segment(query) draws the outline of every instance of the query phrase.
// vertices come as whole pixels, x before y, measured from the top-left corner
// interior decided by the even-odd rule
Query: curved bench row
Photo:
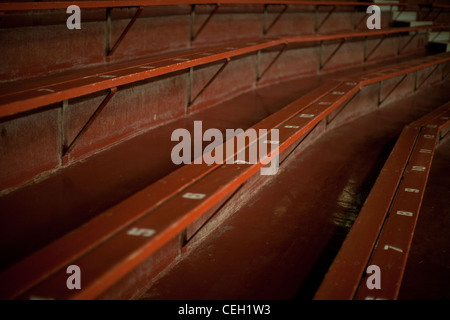
[[[319,289],[316,293],[315,299],[397,299],[412,240],[416,223],[419,215],[434,152],[439,141],[439,133],[450,126],[450,102],[446,104],[409,125],[404,128],[355,222],[327,273]],[[364,273],[369,265],[375,265],[380,268],[381,278],[381,289],[369,289],[366,284],[367,277]]]
[[[261,168],[261,163],[252,164],[234,163],[235,164],[186,165],[113,207],[102,213],[84,225],[6,270],[0,274],[0,297],[5,298],[30,298],[34,297],[64,299],[88,299],[95,298],[176,236],[203,214],[228,197]],[[386,68],[375,73],[363,74],[353,79],[328,83],[318,88],[253,126],[253,130],[266,129],[269,135],[274,128],[279,130],[278,148],[273,157],[297,142],[316,126],[319,122],[354,96],[364,86],[450,61],[450,54],[443,54],[424,58],[402,64],[395,68]],[[65,286],[66,274],[65,267],[70,264],[77,264],[83,271],[83,290],[69,291]],[[243,148],[247,149],[258,141],[250,139]],[[187,198],[186,194],[202,196]],[[256,139],[267,139],[267,136],[261,136]],[[242,150],[237,150],[233,155]]]
[[[279,46],[285,47],[290,44],[319,42],[335,40],[341,40],[381,36],[385,37],[391,35],[424,30],[440,29],[442,26],[421,26],[408,28],[398,28],[339,34],[303,36],[280,39],[257,40],[253,42],[246,41],[219,47],[200,49],[168,55],[158,58],[150,58],[82,71],[70,75],[60,76],[51,76],[35,81],[29,81],[14,84],[14,86],[5,86],[0,92],[0,118],[40,108],[55,103],[105,90],[113,90],[120,86],[182,70],[219,61],[228,61],[234,57]]]

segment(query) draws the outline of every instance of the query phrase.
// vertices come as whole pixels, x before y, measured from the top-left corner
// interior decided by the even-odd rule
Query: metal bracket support
[[[401,48],[399,46],[397,53],[397,55],[401,54],[402,52],[412,41],[419,33],[420,32],[416,31],[415,32]]]
[[[206,19],[202,24],[197,31],[194,31],[195,10],[195,5],[194,3],[191,7],[191,11],[190,30],[190,40],[191,42],[195,41],[195,40],[206,26],[214,15],[215,15],[218,10],[220,6],[220,4],[215,4],[215,8],[211,11]]]
[[[282,46],[282,47],[278,53],[272,60],[269,64],[264,70],[263,72],[259,73],[259,65],[257,71],[257,76],[256,81],[259,82],[262,78],[268,71],[278,59],[282,54],[286,48],[287,47],[287,43],[283,43]],[[259,55],[258,59],[259,61],[260,57]],[[260,52],[259,50],[258,53],[260,55]]]
[[[365,39],[365,44],[364,57],[364,61],[365,63],[368,59],[378,48],[387,37],[386,35],[383,35],[379,42],[376,44],[368,54],[366,54],[368,38],[366,36]]]
[[[353,26],[354,30],[357,30],[359,26],[360,26],[363,21],[367,19],[367,15],[364,11],[364,13],[361,18],[357,23],[356,20],[356,13],[358,13],[357,9],[356,11],[355,9],[353,12],[353,21],[354,19]]]
[[[287,10],[288,6],[287,4],[282,4],[283,8],[274,19],[269,26],[267,26],[268,10],[268,5],[267,3],[264,7],[263,26],[263,35],[267,35],[267,34],[270,30],[278,21],[281,17]]]
[[[137,7],[137,10],[135,14],[126,27],[120,36],[112,47],[112,49],[110,45],[111,27],[111,12],[113,8],[107,8],[107,49],[106,56],[109,57],[112,55],[123,40],[130,30],[142,12],[144,8],[145,7]]]
[[[322,61],[323,55],[323,41],[320,42],[319,55],[319,71],[323,69],[324,67],[332,58],[338,51],[346,41],[346,40],[347,39],[343,38],[338,45],[328,57],[325,61]]]
[[[402,76],[402,77],[390,91],[385,95],[383,99],[381,99],[381,87],[382,81],[379,82],[380,84],[378,96],[378,105],[379,105],[386,101],[386,100],[398,87],[404,80],[407,76],[407,74],[406,74]]]
[[[230,58],[226,58],[225,62],[223,64],[218,70],[202,88],[195,96],[196,97],[192,98],[191,97],[192,91],[191,93],[192,88],[191,88],[193,81],[193,75],[194,67],[191,67],[189,71],[189,77],[188,96],[188,100],[187,98],[188,103],[188,107],[192,105],[199,97],[212,83],[219,75],[223,71],[230,61],[231,60]]]
[[[448,130],[444,133],[446,134],[443,134],[443,130],[442,129],[439,133],[439,142],[443,140],[448,134],[449,136],[450,130]]]
[[[327,127],[333,120],[337,118],[337,117],[350,103],[360,92],[361,91],[357,91],[349,98],[351,99],[347,99],[344,105],[339,107],[337,111],[331,119],[330,118],[331,114],[327,115],[325,120],[327,121],[325,123]]]
[[[314,31],[317,32],[318,32],[323,25],[329,18],[334,11],[336,10],[336,6],[335,5],[331,7],[331,9],[327,14],[323,20],[319,23],[318,20],[318,16],[319,12],[318,11],[318,7],[321,5],[316,5],[315,16],[315,22]]]
[[[86,123],[73,140],[67,147],[63,148],[64,150],[62,156],[64,157],[68,155],[70,153],[81,138],[86,132],[101,112],[106,106],[117,91],[117,87],[113,87],[109,89],[109,93],[107,95]]]
[[[415,80],[414,91],[418,90],[430,77],[437,69],[438,69],[439,65],[438,63],[432,70],[425,78],[420,84],[421,85],[417,85],[417,72],[419,71],[416,71],[416,76]]]

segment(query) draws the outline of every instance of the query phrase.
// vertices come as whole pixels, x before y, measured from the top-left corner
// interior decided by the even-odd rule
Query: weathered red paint
[[[399,28],[342,34],[324,35],[315,35],[280,39],[249,41],[236,43],[233,47],[225,46],[208,49],[204,49],[170,55],[159,58],[142,59],[138,61],[120,63],[113,66],[97,68],[92,70],[79,72],[74,76],[58,76],[54,78],[14,85],[14,89],[9,86],[0,91],[0,117],[8,116],[27,111],[33,110],[40,107],[104,90],[128,84],[173,72],[187,69],[193,67],[230,58],[287,43],[291,44],[353,38],[394,34],[416,30],[439,29],[441,26],[422,26],[409,28]],[[442,54],[443,60],[450,55]],[[213,53],[205,57],[205,53]],[[143,69],[147,67],[154,67],[149,69]]]
[[[134,267],[149,255],[175,236],[209,209],[218,201],[232,192],[259,169],[258,164],[244,171],[242,165],[226,165],[221,168],[217,166],[208,167],[203,165],[184,167],[129,199],[96,218],[96,223],[89,223],[87,227],[92,229],[92,238],[87,236],[87,228],[79,233],[75,232],[70,236],[80,236],[85,241],[85,245],[74,245],[75,241],[70,241],[68,236],[61,240],[59,244],[67,242],[68,250],[66,246],[67,257],[62,260],[53,262],[39,270],[27,279],[18,278],[22,283],[22,290],[36,283],[37,274],[50,274],[69,261],[74,261],[87,266],[93,258],[98,259],[100,254],[111,254],[110,249],[99,249],[101,253],[89,250],[94,247],[94,243],[98,243],[113,233],[118,232],[110,239],[122,239],[107,242],[97,248],[116,246],[116,241],[123,243],[123,257],[105,257],[105,261],[114,262],[116,266],[113,271],[108,268],[113,265],[104,264],[105,269],[92,270],[92,283],[80,294],[71,298],[84,298],[95,297]],[[296,141],[316,124],[358,91],[361,84],[346,81],[338,85],[332,84],[320,94],[316,92],[310,94],[263,121],[253,128],[268,128],[268,123],[275,127],[280,125],[280,121],[286,125],[294,125],[302,127],[293,135],[280,126],[281,151]],[[158,231],[158,235],[143,242],[136,240],[126,240],[122,242],[123,238],[129,238],[125,232],[133,227],[140,228],[146,228],[151,227]],[[199,206],[193,205],[181,197],[185,192],[210,192],[217,189],[217,193],[213,193],[210,198]],[[53,291],[51,283],[62,277],[64,271],[50,277],[50,281],[36,287],[37,291],[28,292],[26,296],[31,294],[46,295]],[[292,116],[302,111],[297,107],[307,100],[309,106],[305,112],[317,115],[311,120]],[[151,204],[144,200],[150,189],[155,196],[156,202]],[[37,259],[40,255],[40,261],[46,255],[52,256],[51,250],[47,248],[33,257]],[[318,99],[324,102],[332,102],[331,106],[312,102]],[[68,298],[64,292],[53,292],[63,298]],[[103,221],[107,219],[116,226],[112,228]],[[135,255],[130,251],[133,246],[137,246]],[[108,218],[113,212],[117,213],[114,219]],[[188,184],[180,184],[179,176]],[[400,70],[394,70],[391,75],[396,75]],[[123,212],[129,213],[129,218],[125,218]],[[102,278],[101,285],[97,286],[98,280]],[[131,260],[127,258],[130,254],[134,257]],[[171,177],[175,178],[173,182],[168,181]],[[406,66],[404,70],[410,70],[410,66]],[[389,72],[382,77],[390,77]],[[10,269],[14,273],[20,269]],[[21,287],[14,283],[13,288]],[[417,64],[414,68],[419,68],[421,64]],[[187,178],[188,171],[192,178]],[[373,78],[380,77],[374,73]],[[142,201],[137,199],[143,195]],[[168,219],[160,219],[161,215]],[[336,95],[332,92],[342,92]],[[32,260],[23,263],[24,266]],[[422,61],[426,67],[427,62]],[[164,201],[170,197],[170,201]],[[183,211],[183,205],[187,206]]]
[[[442,119],[443,114],[449,113],[450,104],[448,103],[405,127],[353,226],[315,296],[315,299],[397,299],[404,270],[427,181],[434,150],[436,146],[438,134],[446,120]],[[383,274],[383,284],[381,290],[369,290],[366,286],[363,275],[367,266],[373,264],[380,266]],[[397,211],[411,212],[412,216],[398,215]],[[417,193],[405,192],[405,188],[418,189]],[[413,170],[413,166],[424,167],[423,171]],[[431,153],[421,153],[420,149],[428,149]]]

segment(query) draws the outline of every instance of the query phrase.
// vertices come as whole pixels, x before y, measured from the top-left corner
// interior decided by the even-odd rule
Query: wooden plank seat
[[[439,142],[439,133],[449,127],[450,103],[446,104],[405,127],[398,139],[396,144],[383,168],[360,213],[316,294],[314,299],[397,299],[407,259],[427,182],[434,152]],[[368,290],[364,273],[368,265],[376,265],[380,267],[382,278],[381,290]]]
[[[99,215],[84,225],[28,257],[0,274],[1,290],[1,298],[21,298],[90,299],[96,297],[169,241],[178,235],[194,221],[218,203],[229,196],[247,180],[258,172],[262,166],[261,162],[250,164],[237,162],[232,164],[194,165],[186,165]],[[400,64],[395,68],[386,68],[382,73],[374,72],[350,79],[328,83],[307,94],[255,125],[250,129],[266,129],[269,134],[275,129],[279,130],[278,148],[271,156],[278,154],[301,139],[322,120],[356,94],[362,87],[382,80],[396,77],[446,62],[450,60],[450,55],[443,54]],[[77,264],[83,271],[83,290],[69,291],[65,286],[67,275],[65,267],[70,264]],[[267,139],[267,135],[245,143],[245,150],[262,139]],[[186,194],[202,196],[188,198]]]

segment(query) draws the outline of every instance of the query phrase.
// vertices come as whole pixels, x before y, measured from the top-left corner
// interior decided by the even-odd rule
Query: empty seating
[[[345,1],[280,1],[278,9],[270,14],[268,7],[273,1],[221,1],[220,5],[248,5],[264,18],[261,37],[196,45],[193,32],[195,9],[186,5],[212,4],[206,1],[166,1],[163,7],[180,6],[181,15],[190,19],[190,40],[179,48],[135,56],[124,54],[115,60],[110,38],[106,40],[105,56],[80,68],[65,61],[45,75],[23,76],[26,72],[21,70],[14,81],[4,81],[0,90],[0,124],[4,123],[0,153],[5,164],[14,163],[10,173],[5,171],[0,194],[0,207],[5,215],[21,212],[13,219],[15,228],[23,221],[32,225],[28,209],[21,201],[32,203],[48,190],[63,198],[46,205],[53,210],[65,204],[72,189],[77,196],[84,187],[88,194],[90,185],[78,185],[76,181],[77,170],[65,175],[66,168],[77,168],[84,177],[92,175],[92,181],[105,178],[104,182],[85,203],[72,201],[73,211],[82,210],[83,216],[60,228],[69,232],[54,231],[38,246],[31,245],[33,238],[25,237],[18,253],[8,256],[0,273],[0,299],[96,299],[111,291],[143,264],[150,263],[149,271],[133,280],[144,282],[184,254],[186,243],[213,218],[214,213],[231,198],[265,166],[260,162],[228,161],[240,152],[249,153],[252,146],[263,143],[277,146],[270,156],[285,160],[297,146],[311,135],[373,110],[371,106],[357,105],[358,110],[347,110],[347,106],[367,88],[376,93],[370,96],[376,108],[396,99],[395,95],[403,85],[402,94],[413,94],[432,83],[444,82],[448,75],[450,53],[430,54],[424,51],[428,32],[445,32],[447,26],[440,24],[361,30],[361,23],[366,15],[363,9],[372,3]],[[422,197],[429,167],[439,133],[447,124],[448,104],[405,129],[379,178],[345,244],[331,268],[316,298],[396,298],[421,201],[412,208],[398,208],[397,216],[391,215],[381,227],[394,201],[403,201],[397,191],[403,188],[411,196]],[[282,105],[272,106],[260,113],[250,108],[245,114],[245,103],[239,106],[243,111],[227,117],[248,117],[244,132],[218,146],[223,149],[241,139],[245,142],[241,149],[224,155],[221,163],[188,164],[179,167],[169,164],[166,156],[138,164],[147,171],[160,170],[157,174],[140,178],[140,170],[116,172],[108,160],[126,164],[117,154],[152,147],[145,155],[158,154],[157,138],[168,135],[177,125],[191,128],[185,118],[209,121],[221,113],[207,113],[208,108],[258,88],[273,90],[298,76],[313,75],[320,80]],[[392,275],[393,287],[375,296],[357,288],[367,263],[377,264],[386,259],[385,254],[395,254],[401,250]],[[76,3],[83,9],[107,9],[108,17],[103,31],[111,32],[111,8],[137,7],[136,11],[115,44],[123,41],[145,7],[161,6],[160,1],[88,1]],[[283,34],[282,28],[272,37],[273,28],[288,10],[288,6],[301,6],[314,20],[314,30],[307,34]],[[0,12],[11,13],[34,10],[61,10],[74,3],[44,1],[40,2],[1,2]],[[357,14],[346,32],[319,32],[338,6]],[[78,265],[83,271],[83,286],[81,290],[67,290],[67,265]],[[397,223],[394,219],[411,218],[401,237],[390,238],[389,227]],[[120,93],[134,94],[134,99],[120,101],[105,120],[101,118]],[[49,149],[32,146],[40,138],[40,130],[49,130]],[[204,29],[219,9],[218,3],[212,11],[206,12],[198,30]],[[343,269],[351,268],[356,251],[360,262],[353,272],[342,278]],[[425,174],[413,186],[403,184],[417,172]],[[263,130],[267,134],[245,140],[248,130]],[[28,149],[31,160],[14,153],[18,146]],[[159,97],[161,106],[150,110],[144,106],[154,103],[148,97]],[[386,238],[386,247],[373,248],[378,236]],[[29,132],[25,130],[41,116],[46,120]],[[386,7],[407,8],[406,3],[379,3]],[[421,162],[409,167],[408,160],[417,156]],[[36,153],[45,154],[50,160],[33,159]],[[95,170],[102,166],[107,174],[97,175]],[[157,92],[153,96],[144,94],[151,87]],[[122,292],[116,296],[129,298],[135,295]],[[225,118],[216,120],[226,126],[231,124]],[[140,118],[153,118],[154,122],[139,122]],[[89,130],[91,135],[104,134],[98,140],[89,136]],[[166,106],[163,100],[175,96]],[[58,219],[47,217],[49,225]],[[355,248],[363,242],[365,249]],[[115,146],[119,151],[108,153]],[[158,135],[149,130],[164,132]],[[377,228],[366,230],[375,224]]]
[[[71,263],[81,266],[85,270],[96,270],[84,278],[86,288],[75,294],[82,294],[77,298],[93,298],[150,255],[162,247],[215,205],[230,195],[245,181],[257,172],[262,164],[246,164],[235,163],[221,165],[187,165],[98,216],[87,224],[33,255],[3,274],[4,279],[16,279],[10,286],[23,291],[36,284],[39,279],[50,276],[44,283],[27,293],[23,297],[48,297],[62,299],[70,298],[68,290],[54,291],[58,282],[67,275],[63,266]],[[358,78],[329,84],[301,98],[254,126],[253,129],[265,128],[269,132],[276,127],[280,130],[279,153],[308,133],[324,118],[358,92],[359,87],[444,63],[450,60],[448,53],[440,56],[433,56],[398,65],[395,69],[389,68],[362,75]],[[24,277],[17,276],[32,265],[38,265]],[[201,198],[188,198],[187,194],[203,195]],[[256,141],[250,141],[246,144],[247,148]],[[107,261],[101,267],[98,261]],[[38,260],[47,262],[37,264]],[[118,248],[123,248],[120,254]],[[4,286],[5,291],[9,286]]]
[[[355,223],[314,298],[319,299],[397,299],[405,267],[420,210],[422,199],[424,194],[434,152],[440,137],[440,132],[449,126],[449,102],[434,111],[405,127],[380,174]],[[369,290],[366,285],[364,271],[370,265],[382,266],[383,284],[381,290]]]

